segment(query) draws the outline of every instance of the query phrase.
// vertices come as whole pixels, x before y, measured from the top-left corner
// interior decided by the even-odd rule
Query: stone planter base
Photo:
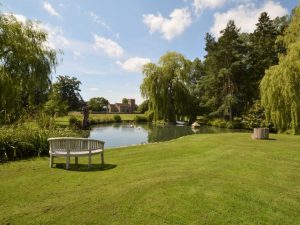
[[[254,128],[253,132],[252,136],[251,134],[252,139],[265,139],[263,140],[269,139],[269,128]]]

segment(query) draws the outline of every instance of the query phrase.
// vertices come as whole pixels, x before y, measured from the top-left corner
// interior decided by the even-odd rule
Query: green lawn
[[[122,120],[124,120],[133,121],[136,115],[140,115],[142,116],[145,114],[90,114],[89,117],[89,119],[101,120],[102,121],[112,120],[114,117],[114,115],[120,115]],[[59,117],[55,119],[55,122],[60,125],[68,125],[69,123],[69,119],[71,115],[73,115],[81,119],[82,119],[82,114],[78,112],[72,112],[67,116]]]
[[[64,169],[64,159],[58,159],[58,168],[48,168],[48,158],[39,158],[9,163],[0,165],[0,224],[103,224],[107,225],[116,224],[234,224],[300,224],[300,136],[276,135],[270,135],[276,140],[260,141],[251,140],[250,134],[237,133],[233,134],[203,134],[188,136],[168,142],[111,150],[105,152],[106,166],[102,167],[95,165],[93,170],[88,171],[85,164],[76,169],[74,165],[70,171]],[[99,156],[95,156],[94,163],[99,160]],[[81,163],[86,163],[86,159],[79,159]]]

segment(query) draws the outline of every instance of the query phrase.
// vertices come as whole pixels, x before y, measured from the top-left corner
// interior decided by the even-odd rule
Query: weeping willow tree
[[[261,102],[265,109],[266,117],[267,120],[273,122],[276,128],[279,132],[291,129],[295,133],[300,133],[300,38],[300,5],[294,11],[291,22],[283,37],[283,42],[287,50],[286,54],[279,57],[279,64],[271,67],[267,70],[265,75],[260,84],[261,98]]]
[[[191,117],[193,112],[192,107],[193,98],[187,85],[190,70],[191,62],[182,55],[175,52],[168,52],[161,57],[158,64],[151,63],[145,64],[143,72],[145,77],[141,86],[141,90],[142,96],[149,100],[149,110],[153,112],[155,121],[162,120],[169,122],[174,122],[178,119],[181,119],[185,117]]]
[[[56,53],[57,52],[47,46],[47,34],[39,29],[35,23],[28,21],[25,23],[19,22],[13,15],[1,14],[0,17],[0,124],[13,122],[19,118],[25,111],[35,106],[41,105],[43,103],[47,100],[47,96],[51,86],[50,74],[57,64]]]

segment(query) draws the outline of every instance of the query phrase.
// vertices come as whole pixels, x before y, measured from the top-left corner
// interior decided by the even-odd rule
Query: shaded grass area
[[[110,121],[113,121],[115,115],[120,115],[122,120],[130,121],[134,121],[135,116],[137,115],[141,115],[143,116],[145,114],[90,114],[89,117],[90,120]],[[59,117],[55,119],[55,123],[59,125],[65,125],[65,126],[69,124],[69,119],[71,115],[75,116],[80,119],[82,120],[83,117],[81,113],[77,112],[72,112],[67,116]]]
[[[173,141],[105,151],[105,160],[107,164],[103,166],[96,164],[101,158],[97,156],[93,157],[94,166],[91,171],[87,170],[86,158],[79,158],[79,166],[73,165],[70,171],[64,169],[65,159],[56,160],[58,168],[48,168],[48,158],[38,158],[0,165],[0,224],[161,224],[300,224],[300,136],[270,135],[275,140],[263,141],[253,141],[248,134],[236,133],[234,134],[203,134],[187,136]]]

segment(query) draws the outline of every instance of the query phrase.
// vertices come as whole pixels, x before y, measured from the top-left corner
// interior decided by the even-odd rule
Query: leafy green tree
[[[254,31],[250,36],[250,41],[249,70],[251,74],[251,79],[249,82],[249,87],[247,87],[251,90],[252,96],[252,101],[253,101],[259,98],[259,83],[264,75],[265,74],[265,70],[269,68],[269,67],[278,63],[278,48],[276,48],[276,40],[279,33],[276,28],[274,21],[270,19],[270,18],[266,12],[262,12],[260,16],[258,22]]]
[[[218,71],[218,67],[214,66],[217,62],[218,64],[217,56],[218,48],[217,43],[213,36],[211,36],[208,32],[206,35],[205,41],[206,39],[206,45],[205,49],[207,53],[207,54],[203,63],[204,64],[204,68],[205,74],[202,79],[198,83],[198,92],[203,94],[199,97],[201,98],[200,102],[202,106],[202,107],[206,108],[207,113],[211,113],[216,111],[221,102],[221,98],[220,91],[221,83],[217,75]]]
[[[12,122],[18,119],[23,114],[25,110],[32,106],[40,105],[46,101],[51,85],[50,75],[57,63],[56,55],[56,51],[48,47],[47,46],[47,33],[44,32],[37,28],[36,24],[30,21],[24,23],[18,22],[16,18],[13,16],[1,14],[0,17],[0,75],[0,122]]]
[[[89,109],[93,111],[102,111],[106,110],[109,103],[110,102],[106,99],[102,97],[94,97],[96,98],[91,98],[88,102]]]
[[[253,60],[252,63],[256,73],[255,75],[262,79],[265,69],[270,67],[272,65],[277,64],[278,60],[277,54],[275,46],[275,42],[278,35],[274,22],[271,20],[266,12],[263,12],[260,16],[257,24],[253,34],[251,34],[252,50],[251,59]]]
[[[278,52],[280,54],[286,54],[286,50],[285,46],[283,42],[283,36],[285,31],[289,24],[291,20],[291,15],[287,15],[282,17],[277,17],[273,20],[274,26],[275,24],[276,30],[278,35],[275,42],[276,52]]]
[[[286,49],[286,54],[282,54],[279,58],[279,63],[268,69],[260,84],[261,98],[261,102],[265,110],[267,120],[273,122],[277,131],[284,131],[290,129],[295,133],[300,133],[300,39],[299,41],[300,33],[300,5],[295,10],[290,23],[283,36],[283,43]]]
[[[149,107],[148,108],[149,103],[149,100],[146,100],[144,101],[138,106],[137,111],[140,113],[146,113],[144,112],[148,111]]]
[[[191,114],[190,121],[191,122],[195,121],[198,114],[206,112],[205,111],[205,107],[202,106],[201,98],[204,95],[203,90],[201,87],[202,82],[206,74],[205,71],[204,66],[200,59],[196,58],[191,64],[187,82],[186,84],[188,89],[190,93],[190,103],[186,106],[190,108],[186,108],[190,113]]]
[[[206,36],[206,49],[208,52],[204,62],[205,74],[201,81],[200,88],[203,94],[202,99],[203,104],[211,111],[210,116],[217,116],[232,120],[234,116],[239,115],[243,111],[243,107],[240,107],[238,103],[242,102],[244,96],[240,93],[244,90],[240,90],[240,87],[244,86],[246,65],[244,60],[247,49],[243,40],[240,36],[239,30],[235,25],[233,21],[229,21],[225,29],[221,31],[221,37],[216,41],[209,35]]]
[[[61,100],[67,102],[68,106],[68,110],[81,110],[82,105],[83,107],[83,102],[84,102],[80,94],[80,86],[81,82],[74,77],[64,76],[58,76],[57,78],[57,82],[53,84],[53,92],[60,96]]]
[[[123,98],[122,100],[122,104],[128,104],[128,99],[127,98]]]
[[[289,21],[289,17],[282,17],[271,20],[267,13],[262,13],[257,24],[254,32],[250,34],[246,33],[240,33],[233,21],[229,21],[225,29],[221,33],[220,39],[216,40],[208,33],[205,38],[207,54],[204,61],[204,75],[198,80],[198,84],[194,88],[200,97],[200,106],[202,106],[201,112],[207,113],[211,116],[232,120],[234,116],[240,116],[246,113],[250,110],[254,102],[259,99],[259,84],[264,74],[265,70],[278,62],[278,53],[284,53],[285,49],[278,36],[284,32]]]
[[[62,116],[67,114],[69,108],[67,102],[62,100],[61,96],[58,93],[54,92],[50,95],[49,99],[44,105],[43,111],[48,115],[52,117],[58,116]]]
[[[154,121],[161,120],[172,122],[175,122],[176,119],[180,119],[186,116],[191,117],[191,112],[189,111],[191,103],[191,96],[190,91],[187,86],[188,77],[190,69],[191,62],[182,55],[175,52],[168,52],[161,57],[158,64],[151,63],[145,64],[143,72],[145,77],[141,86],[141,92],[144,97],[149,100],[149,110],[154,113]]]

